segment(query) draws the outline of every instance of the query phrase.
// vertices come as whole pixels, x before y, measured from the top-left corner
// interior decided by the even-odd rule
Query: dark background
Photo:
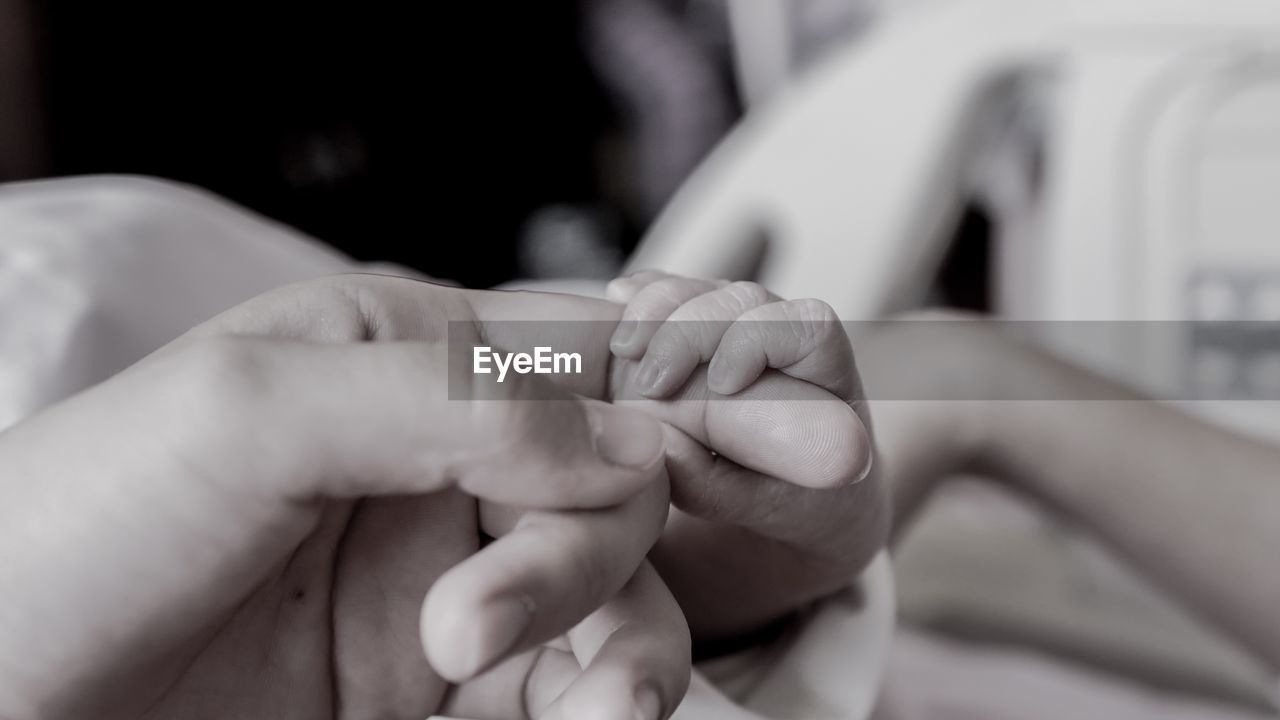
[[[575,3],[555,0],[499,3],[362,3],[288,5],[244,2],[158,2],[98,3],[54,1],[36,5],[48,175],[112,172],[146,173],[197,184],[330,242],[357,258],[395,261],[472,286],[489,286],[517,275],[514,247],[522,223],[533,209],[550,202],[596,202],[596,140],[611,123],[611,111],[579,51]]]
[[[618,258],[631,250],[649,219],[618,199],[618,146],[625,143],[625,124],[582,54],[582,1],[298,4],[230,1],[92,3],[67,0],[0,0],[0,88],[0,133],[0,181],[91,173],[134,173],[158,176],[198,185],[330,243],[357,259],[395,262],[472,287],[485,287],[530,274],[517,249],[525,223],[542,207],[564,205],[602,210]],[[938,280],[939,293],[949,304],[975,309],[989,308],[989,227],[982,213],[971,209],[957,230],[956,241]]]

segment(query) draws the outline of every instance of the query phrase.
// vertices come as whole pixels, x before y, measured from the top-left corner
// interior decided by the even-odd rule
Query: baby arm
[[[877,438],[897,506],[896,525],[900,530],[940,480],[960,474],[978,474],[1010,486],[1036,499],[1064,519],[1089,531],[1189,607],[1275,668],[1280,668],[1280,578],[1273,555],[1280,546],[1280,448],[1204,422],[1004,336],[986,323],[960,321],[944,334],[933,323],[898,322],[860,344],[860,360],[869,385],[893,385],[907,379],[925,400],[897,401],[877,400]],[[1034,388],[1036,397],[1058,400],[1027,400],[1025,388]]]

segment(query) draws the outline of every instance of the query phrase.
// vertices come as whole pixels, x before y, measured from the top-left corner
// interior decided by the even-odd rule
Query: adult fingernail
[[[481,610],[477,624],[475,641],[464,656],[468,658],[466,665],[468,675],[474,675],[512,650],[523,638],[533,619],[535,608],[533,600],[525,594],[517,597],[501,598],[488,602]]]
[[[610,341],[610,347],[613,352],[620,353],[625,350],[629,342],[635,335],[638,329],[638,322],[634,320],[622,320],[615,329]]]
[[[663,452],[663,440],[661,426],[653,419],[637,411],[624,409],[617,406],[600,403],[587,404],[595,451],[604,460],[610,464],[637,470],[648,468],[660,460]]]
[[[656,690],[648,685],[643,685],[634,692],[635,714],[635,720],[660,720],[662,711],[661,700]]]

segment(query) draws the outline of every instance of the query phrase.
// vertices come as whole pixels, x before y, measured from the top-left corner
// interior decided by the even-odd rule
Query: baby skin
[[[684,278],[657,271],[643,271],[610,283],[609,299],[626,305],[609,346],[616,359],[611,384],[615,402],[633,403],[662,417],[660,406],[736,403],[739,430],[744,422],[802,452],[787,453],[785,468],[756,453],[734,452],[739,440],[731,436],[696,438],[669,425],[664,426],[673,508],[667,529],[651,557],[686,613],[696,644],[705,654],[750,638],[755,631],[820,598],[847,587],[884,544],[889,524],[888,494],[874,464],[871,425],[849,339],[834,310],[814,299],[782,300],[755,283]],[[823,466],[798,468],[791,464],[810,457]],[[750,465],[738,464],[733,457],[752,457]]]

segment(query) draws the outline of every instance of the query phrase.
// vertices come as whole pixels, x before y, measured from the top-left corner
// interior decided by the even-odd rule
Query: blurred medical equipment
[[[986,205],[996,221],[996,311],[1007,317],[1032,320],[1187,321],[1148,326],[1134,342],[1077,342],[1078,327],[1057,338],[1058,349],[1165,398],[1275,398],[1280,387],[1280,355],[1260,346],[1256,327],[1205,333],[1202,320],[1280,320],[1280,72],[1280,4],[1267,0],[1119,0],[1044,2],[972,0],[910,4],[886,13],[880,24],[783,89],[775,81],[786,68],[786,40],[766,32],[776,2],[731,4],[740,79],[756,107],[694,174],[661,215],[630,262],[630,268],[657,267],[698,276],[754,277],[784,296],[821,296],[848,320],[867,319],[922,303],[962,207],[975,200]],[[1221,403],[1200,408],[1256,432],[1280,434],[1280,414],[1270,404]]]

